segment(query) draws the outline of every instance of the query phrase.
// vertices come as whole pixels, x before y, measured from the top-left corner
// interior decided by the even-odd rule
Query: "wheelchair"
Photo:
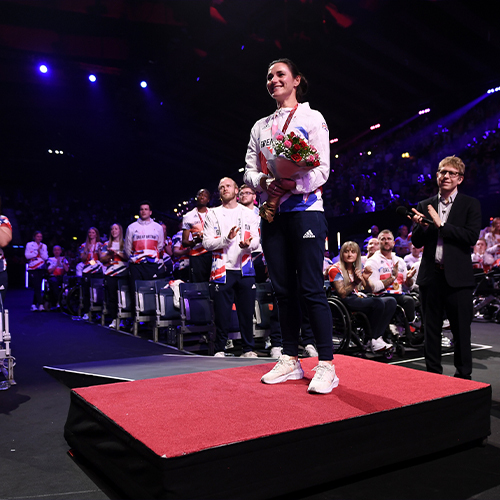
[[[371,327],[367,316],[362,312],[350,310],[332,290],[329,282],[325,282],[325,290],[327,295],[327,299],[332,317],[332,337],[334,349],[334,354],[360,355],[364,355],[369,351],[368,342],[372,337],[371,332]],[[388,349],[379,353],[387,359],[391,359],[393,355],[393,349]]]
[[[487,272],[479,270],[475,273],[476,285],[473,294],[473,321],[480,322],[493,322],[500,323],[500,267],[495,267]]]
[[[80,277],[73,275],[64,275],[58,302],[63,311],[72,316],[80,316],[83,309],[83,297],[82,288],[80,282]]]

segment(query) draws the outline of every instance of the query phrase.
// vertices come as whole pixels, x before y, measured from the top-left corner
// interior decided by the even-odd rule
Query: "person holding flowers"
[[[323,211],[322,188],[329,176],[329,131],[321,112],[311,109],[308,103],[302,101],[307,89],[307,81],[290,59],[278,59],[269,65],[267,73],[267,90],[276,102],[277,108],[274,113],[257,121],[252,128],[246,156],[245,182],[261,193],[260,200],[266,204],[261,211],[261,238],[270,277],[277,299],[283,339],[283,354],[273,369],[262,377],[262,383],[273,384],[302,378],[304,374],[298,356],[299,337],[301,321],[300,299],[307,308],[318,351],[318,364],[307,391],[314,393],[328,394],[339,382],[333,363],[332,320],[323,285],[323,260],[328,227]]]

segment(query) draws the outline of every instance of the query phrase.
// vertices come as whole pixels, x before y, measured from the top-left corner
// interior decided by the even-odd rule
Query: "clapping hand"
[[[239,244],[240,248],[248,248],[253,238],[251,237],[250,237],[245,240],[240,242]]]
[[[362,276],[365,280],[368,280],[372,274],[373,272],[372,268],[368,266],[363,269]]]
[[[399,264],[397,261],[393,267],[392,272],[392,274],[391,272],[393,278],[396,280],[398,275],[399,268]]]
[[[354,276],[353,280],[355,284],[358,284],[362,282],[362,277],[363,279],[362,272],[359,268],[356,268],[354,271]]]
[[[413,277],[416,273],[416,267],[412,267],[408,272],[407,275],[407,279],[412,279]]]
[[[232,227],[228,235],[228,238],[232,240],[233,239],[234,239],[239,231],[239,227],[237,226],[233,226],[235,227]]]

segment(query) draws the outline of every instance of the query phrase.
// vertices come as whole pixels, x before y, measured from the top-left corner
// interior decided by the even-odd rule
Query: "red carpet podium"
[[[330,395],[313,395],[306,392],[317,359],[302,360],[305,379],[271,386],[260,383],[260,378],[274,363],[261,364],[90,387],[73,390],[65,432],[65,439],[75,451],[89,461],[131,498],[144,499],[169,498],[176,499],[269,498],[381,467],[484,439],[490,432],[491,386],[484,384],[341,355],[334,358],[340,384]]]

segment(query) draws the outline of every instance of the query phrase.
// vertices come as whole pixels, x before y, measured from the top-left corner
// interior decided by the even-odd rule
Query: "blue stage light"
[[[48,67],[45,65],[43,64],[39,66],[39,71],[44,74],[46,74],[48,71]]]
[[[93,83],[96,82],[97,79],[95,75],[92,74],[88,76],[89,80],[89,81]]]
[[[142,88],[146,88],[147,86],[147,82],[145,81],[141,81],[140,85]]]

